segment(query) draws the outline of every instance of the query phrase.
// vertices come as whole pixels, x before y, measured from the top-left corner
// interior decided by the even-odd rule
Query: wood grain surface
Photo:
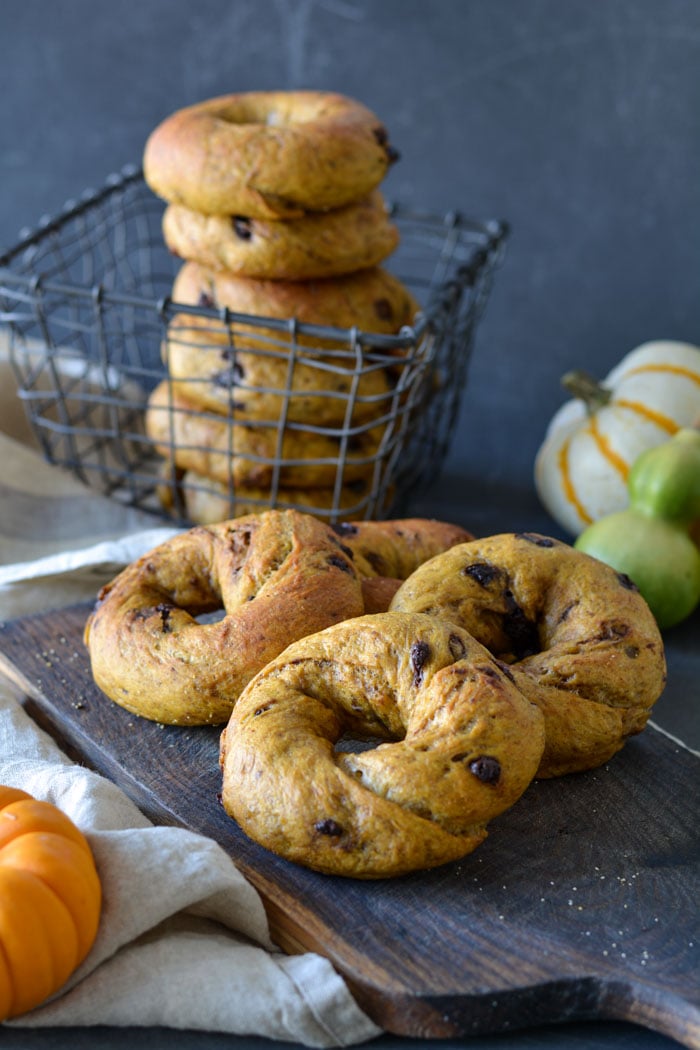
[[[390,1033],[415,1037],[453,1037],[584,1019],[623,1019],[666,1034],[687,1047],[700,1048],[698,822],[698,758],[650,726],[606,766],[586,774],[532,784],[520,802],[491,825],[488,841],[460,862],[398,879],[368,882],[320,875],[282,860],[249,840],[221,808],[217,729],[167,727],[135,717],[106,699],[94,686],[81,634],[89,608],[84,605],[0,624],[0,671],[13,683],[26,709],[71,755],[116,782],[154,822],[184,826],[217,839],[262,895],[276,940],[285,951],[315,950],[329,958],[346,980],[361,1006]]]

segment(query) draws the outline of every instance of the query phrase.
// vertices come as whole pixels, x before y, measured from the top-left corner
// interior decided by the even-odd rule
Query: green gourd
[[[691,529],[700,517],[700,429],[690,427],[679,430],[672,439],[643,453],[634,463],[628,479],[629,508],[600,519],[582,532],[575,542],[575,547],[627,574],[637,586],[662,629],[671,627],[687,618],[700,602],[700,550],[691,537]]]

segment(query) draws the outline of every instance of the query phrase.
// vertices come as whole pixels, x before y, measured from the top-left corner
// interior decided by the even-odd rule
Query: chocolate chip
[[[500,676],[498,672],[494,666],[488,665],[484,665],[474,668],[488,678],[499,680]]]
[[[626,589],[633,591],[638,591],[638,587],[630,577],[625,573],[617,573],[617,577],[621,585]]]
[[[471,761],[469,767],[471,773],[480,781],[487,784],[496,784],[500,778],[501,770],[500,764],[497,759],[487,756],[479,756]]]
[[[501,661],[497,660],[495,662],[505,677],[515,684],[515,678],[508,665]]]
[[[331,524],[331,528],[340,536],[349,536],[356,535],[359,531],[357,526],[349,522],[340,522]]]
[[[165,603],[161,603],[156,607],[156,611],[160,614],[163,633],[171,633],[172,627],[170,623],[170,619],[173,607]]]
[[[335,820],[328,818],[315,823],[314,827],[317,832],[321,834],[336,837],[343,835],[343,828]]]
[[[464,567],[461,571],[462,575],[469,577],[482,586],[486,587],[501,575],[501,570],[492,564],[486,563],[473,563]]]
[[[507,610],[502,619],[503,628],[510,640],[515,658],[519,660],[538,653],[541,649],[537,627],[533,621],[529,620],[510,589],[506,589],[503,594],[506,604]]]
[[[386,562],[380,553],[370,550],[364,550],[361,552],[377,574],[381,576],[385,576],[389,574],[386,571]]]
[[[203,290],[199,294],[198,302],[198,306],[205,308],[211,309],[215,307],[215,303],[214,299],[210,294]]]
[[[235,234],[242,240],[247,241],[252,239],[253,233],[252,223],[249,218],[241,216],[234,216],[232,220],[232,224]]]
[[[389,163],[394,163],[400,159],[400,153],[393,147],[389,145],[389,138],[388,133],[385,127],[381,125],[373,129],[374,136],[378,144],[384,149]]]
[[[333,540],[344,555],[352,561],[354,561],[354,553],[352,549],[343,544],[336,540]]]
[[[374,301],[374,306],[375,312],[380,319],[390,321],[393,319],[393,312],[391,304],[389,300],[385,298],[381,298]]]
[[[413,684],[417,687],[422,684],[424,675],[424,666],[431,654],[430,646],[426,642],[420,641],[412,643],[410,651],[411,664],[413,671]]]
[[[214,386],[226,388],[236,385],[242,381],[244,375],[243,370],[236,362],[231,368],[212,373],[211,376],[211,381]]]
[[[630,633],[630,625],[622,621],[603,621],[600,625],[598,639],[602,641],[612,641],[623,638]]]
[[[456,661],[463,658],[466,653],[466,646],[463,640],[456,634],[450,634],[448,642],[450,652],[454,659]]]
[[[551,538],[531,533],[524,532],[522,533],[516,533],[516,538],[526,541],[543,548],[550,548],[555,546],[555,541]]]
[[[343,558],[338,555],[330,555],[328,559],[328,564],[337,568],[344,572],[351,574],[353,571],[352,566]]]
[[[627,646],[624,651],[627,656],[631,659],[636,659],[639,655],[639,648],[636,646]]]

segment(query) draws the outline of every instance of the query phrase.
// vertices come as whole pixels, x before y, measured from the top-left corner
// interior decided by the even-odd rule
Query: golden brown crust
[[[364,609],[366,614],[384,613],[388,611],[392,600],[401,583],[401,579],[390,577],[371,576],[361,578]]]
[[[103,589],[84,631],[94,680],[108,697],[134,714],[168,724],[220,724],[227,719],[240,692],[256,672],[294,640],[363,611],[360,583],[355,568],[331,529],[313,517],[290,511],[272,511],[181,533],[137,560]],[[219,622],[202,624],[195,617],[223,608],[225,615]]]
[[[486,837],[486,824],[518,800],[537,770],[544,741],[541,711],[524,698],[491,655],[462,629],[429,616],[385,613],[342,623],[295,643],[257,675],[240,697],[222,736],[223,805],[250,837],[288,859],[323,872],[362,878],[381,878],[439,865],[471,852]],[[382,738],[391,742],[359,752],[333,750],[342,737]]]
[[[293,488],[333,487],[339,474],[343,485],[370,479],[381,441],[381,427],[361,431],[349,438],[345,450],[339,438],[289,426],[284,428],[280,444],[278,425],[255,420],[232,421],[219,414],[204,411],[181,394],[182,386],[164,380],[150,394],[145,416],[145,432],[158,452],[181,468],[209,477],[224,485],[233,482],[247,487],[269,488],[276,478],[282,487]]]
[[[176,256],[237,275],[261,279],[305,280],[342,275],[377,266],[395,250],[399,241],[398,229],[390,220],[384,201],[378,190],[364,200],[326,213],[309,213],[299,218],[283,221],[250,219],[237,216],[209,216],[181,205],[169,205],[163,216],[163,234],[166,245]]]
[[[630,581],[609,567],[566,544],[536,533],[496,535],[455,547],[423,564],[402,584],[391,603],[391,610],[427,614],[461,625],[497,657],[508,663],[516,684],[544,713],[547,739],[539,776],[552,776],[593,768],[610,759],[623,745],[627,737],[642,730],[665,684],[665,659],[662,639],[650,610]]]
[[[419,306],[409,290],[402,281],[380,266],[341,276],[304,281],[270,280],[254,280],[187,261],[180,268],[173,284],[172,297],[175,302],[191,305],[208,305],[258,317],[285,320],[294,319],[300,323],[347,330],[355,328],[367,334],[394,335],[412,322]],[[329,344],[322,339],[301,336],[300,345],[322,347]]]
[[[427,518],[403,518],[394,520],[374,521],[341,522],[333,527],[347,548],[352,552],[355,564],[363,577],[386,577],[404,580],[426,561],[456,545],[474,540],[474,535],[463,527],[453,523]]]
[[[308,211],[325,211],[364,198],[383,178],[396,155],[389,145],[387,133],[380,120],[364,104],[336,93],[311,91],[269,92],[262,91],[219,96],[176,111],[155,127],[146,144],[143,161],[145,180],[155,193],[165,199],[208,214],[239,215],[260,218],[290,218]]]

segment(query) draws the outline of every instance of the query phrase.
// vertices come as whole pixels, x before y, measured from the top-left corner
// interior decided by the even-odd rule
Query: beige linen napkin
[[[150,1025],[260,1035],[322,1047],[347,1045],[373,1038],[379,1030],[361,1013],[327,960],[315,954],[287,957],[273,949],[261,900],[221,848],[211,840],[183,829],[152,826],[118,788],[103,778],[70,762],[32,721],[0,681],[0,782],[21,788],[60,807],[87,834],[103,884],[104,903],[97,940],[86,960],[55,999],[14,1021],[9,1026]]]
[[[0,783],[20,787],[63,808],[87,836],[96,857],[105,895],[98,938],[84,963],[56,997],[8,1026],[150,1025],[256,1035],[321,1047],[353,1045],[376,1037],[381,1031],[359,1008],[329,962],[314,952],[289,958],[276,950],[270,939],[265,913],[257,891],[244,879],[226,853],[214,841],[179,828],[153,826],[114,784],[70,761],[26,713],[0,677]],[[92,596],[119,568],[173,533],[156,520],[98,496],[61,471],[47,465],[33,449],[0,432],[0,619],[61,606]],[[22,425],[10,401],[11,378],[0,360],[0,431],[12,421]]]

